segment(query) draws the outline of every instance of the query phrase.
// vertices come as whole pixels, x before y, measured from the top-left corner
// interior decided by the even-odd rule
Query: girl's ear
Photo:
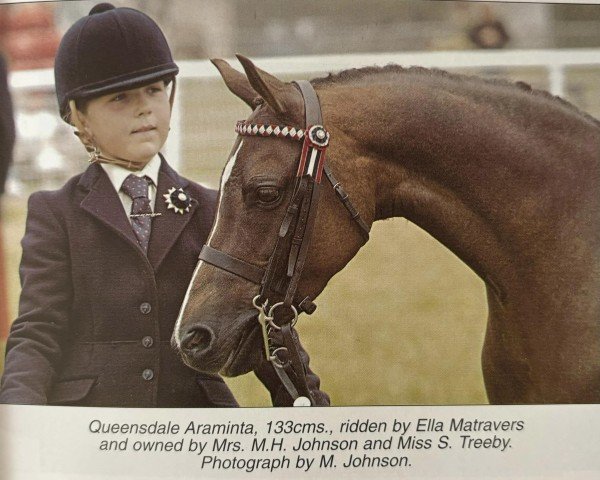
[[[74,100],[69,100],[70,114],[70,123],[82,133],[89,134],[92,132],[89,132],[89,127],[86,115],[78,109]]]
[[[74,100],[69,100],[70,116],[70,122],[76,129],[75,134],[80,140],[84,145],[87,149],[92,144],[92,140],[93,136],[88,124],[87,118],[85,114],[79,111]]]

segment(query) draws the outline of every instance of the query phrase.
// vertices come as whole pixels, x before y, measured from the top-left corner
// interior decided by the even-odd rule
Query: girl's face
[[[84,113],[80,115],[85,129],[101,152],[111,156],[146,164],[156,155],[167,139],[170,120],[170,104],[165,84],[162,80],[145,86],[110,94],[95,98],[89,101]]]

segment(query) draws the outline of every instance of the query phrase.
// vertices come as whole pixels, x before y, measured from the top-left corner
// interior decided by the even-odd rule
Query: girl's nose
[[[137,108],[138,110],[138,115],[146,115],[150,113],[151,113],[152,109],[150,99],[143,93],[139,95],[138,100]]]

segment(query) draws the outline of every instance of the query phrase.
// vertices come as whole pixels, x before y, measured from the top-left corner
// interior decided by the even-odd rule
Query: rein
[[[239,135],[285,138],[302,142],[302,149],[298,164],[294,189],[278,234],[277,240],[266,270],[231,256],[207,245],[203,246],[199,259],[261,286],[260,293],[253,300],[253,306],[258,310],[258,319],[262,330],[266,359],[271,362],[283,385],[294,400],[294,406],[307,406],[315,404],[306,380],[306,367],[301,357],[297,334],[294,328],[300,312],[312,314],[317,307],[308,296],[301,295],[297,290],[308,254],[318,208],[323,173],[359,228],[364,241],[368,241],[370,229],[351,202],[348,196],[325,163],[325,159],[330,137],[329,132],[324,128],[319,99],[309,81],[294,82],[304,98],[306,128],[248,123],[244,121],[237,122],[235,130]],[[270,304],[270,298],[283,298],[280,302]]]

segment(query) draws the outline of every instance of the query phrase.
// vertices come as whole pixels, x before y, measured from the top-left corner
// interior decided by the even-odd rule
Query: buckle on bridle
[[[270,361],[280,368],[283,368],[290,363],[288,358],[289,354],[288,349],[285,347],[279,347],[273,351],[271,356]],[[284,354],[286,356],[280,356],[280,354]]]

